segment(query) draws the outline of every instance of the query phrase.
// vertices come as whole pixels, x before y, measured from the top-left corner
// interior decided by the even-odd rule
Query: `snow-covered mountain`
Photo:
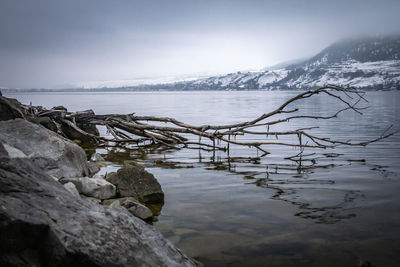
[[[246,71],[214,76],[201,76],[167,77],[114,81],[101,81],[80,83],[63,90],[103,90],[107,91],[118,90],[234,90],[248,90],[311,89],[330,84],[346,87],[350,86],[362,89],[379,90],[400,89],[400,36],[391,36],[389,37],[372,37],[342,40],[331,45],[310,59],[299,59],[283,63],[257,71]],[[33,90],[53,90],[51,89],[29,89]]]
[[[351,39],[339,41],[328,47],[310,59],[278,69],[265,69],[261,71],[251,72],[240,72],[188,81],[159,85],[157,87],[167,89],[192,90],[257,89],[267,89],[271,90],[280,89],[302,89],[319,87],[328,84],[333,84],[346,87],[349,86],[365,89],[400,89],[400,36],[395,37],[367,38]]]

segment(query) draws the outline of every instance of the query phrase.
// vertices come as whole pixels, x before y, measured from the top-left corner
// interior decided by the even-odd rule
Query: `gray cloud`
[[[370,34],[387,34],[398,33],[400,1],[382,0],[327,1],[307,0],[282,0],[248,1],[229,0],[213,1],[177,0],[139,1],[117,0],[71,0],[67,1],[49,0],[0,0],[0,86],[17,87],[46,87],[63,86],[83,81],[128,79],[156,76],[211,72],[217,73],[260,68],[287,60],[312,55],[339,38]]]

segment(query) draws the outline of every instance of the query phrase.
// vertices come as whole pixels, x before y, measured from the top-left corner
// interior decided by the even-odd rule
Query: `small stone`
[[[107,199],[112,198],[116,196],[116,187],[110,183],[103,179],[90,178],[84,177],[87,179],[82,179],[82,193],[88,196],[94,197],[100,199]]]
[[[108,199],[112,198],[116,196],[116,187],[112,184],[103,179],[83,177],[77,178],[64,178],[59,181],[64,184],[70,182],[74,183],[77,189],[80,193],[90,197],[92,197],[103,200],[104,199]]]
[[[143,220],[146,220],[151,218],[152,216],[153,218],[153,214],[149,208],[141,204],[134,202],[133,201],[133,205],[127,210],[135,216]],[[132,204],[131,200],[128,204]],[[127,202],[123,203],[126,204]]]
[[[69,182],[63,185],[66,190],[68,191],[73,195],[78,198],[80,198],[80,195],[77,189],[76,190],[76,186],[71,182]]]
[[[124,197],[126,198],[113,199],[103,200],[102,203],[103,205],[108,206],[113,208],[120,207],[120,206],[125,208],[133,215],[144,220],[146,220],[154,216],[151,210],[145,206],[137,202],[137,200],[131,197]]]

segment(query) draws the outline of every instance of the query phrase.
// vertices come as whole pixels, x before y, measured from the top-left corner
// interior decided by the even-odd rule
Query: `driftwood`
[[[329,137],[317,136],[310,133],[311,130],[318,127],[310,127],[300,128],[289,131],[270,131],[270,126],[275,126],[285,122],[304,119],[319,120],[327,120],[335,118],[340,114],[346,111],[361,113],[364,108],[360,106],[360,102],[367,102],[362,92],[352,88],[343,88],[335,86],[326,86],[318,89],[303,92],[288,100],[276,109],[250,121],[226,125],[192,125],[167,117],[139,116],[133,114],[115,114],[97,115],[91,110],[76,112],[68,112],[64,107],[57,107],[50,110],[41,107],[23,106],[23,113],[32,120],[38,120],[45,117],[52,126],[60,134],[73,139],[78,139],[91,143],[107,146],[123,146],[132,145],[140,147],[150,143],[173,148],[199,149],[209,151],[221,150],[229,153],[230,146],[245,146],[254,148],[260,152],[260,158],[269,154],[267,146],[275,145],[297,147],[300,151],[297,155],[287,158],[293,160],[303,155],[304,148],[334,148],[340,145],[355,146],[365,146],[393,135],[395,131],[390,132],[391,126],[375,139],[362,142],[353,142],[349,140],[336,140]],[[288,108],[291,104],[317,95],[326,95],[343,104],[343,108],[330,115],[322,116],[300,115],[298,108]],[[82,128],[80,125],[105,126],[113,138],[102,136],[95,132],[90,132]],[[255,136],[266,136],[265,140],[257,141],[247,141],[237,140],[236,136],[245,136],[247,140],[255,140]],[[287,142],[278,140],[282,136],[294,136],[297,142]],[[265,129],[260,131],[261,126]]]

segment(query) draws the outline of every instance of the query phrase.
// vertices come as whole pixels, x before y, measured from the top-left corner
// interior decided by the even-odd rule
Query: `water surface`
[[[275,146],[267,149],[272,153],[260,161],[249,158],[258,156],[255,150],[240,147],[232,148],[230,161],[223,152],[215,154],[188,150],[172,150],[114,151],[110,154],[139,160],[157,177],[165,193],[165,203],[154,226],[190,256],[197,258],[208,266],[358,266],[360,260],[368,260],[375,266],[396,266],[400,259],[400,134],[365,147],[340,147],[334,150],[317,151],[320,157],[315,161],[319,168],[299,169],[297,163],[283,159],[299,152],[295,149]],[[27,104],[42,105],[48,108],[58,105],[65,105],[70,111],[92,109],[98,114],[134,112],[138,115],[168,116],[193,124],[225,124],[249,120],[273,109],[297,93],[276,91],[208,92],[130,92],[108,93],[40,93],[8,94]],[[400,92],[368,92],[369,108],[361,115],[349,111],[335,120],[314,122],[306,120],[283,124],[279,129],[283,130],[309,126],[320,126],[312,133],[346,140],[363,141],[377,137],[392,123],[395,129],[400,129]],[[327,98],[317,97],[297,105],[306,114],[329,114],[342,107]],[[115,168],[119,166],[117,158],[113,156]]]

